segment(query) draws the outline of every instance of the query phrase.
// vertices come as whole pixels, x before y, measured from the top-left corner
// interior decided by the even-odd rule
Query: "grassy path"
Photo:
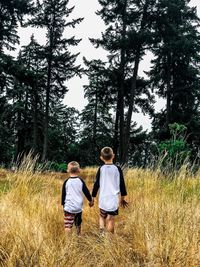
[[[185,267],[200,267],[200,174],[193,177],[183,169],[172,181],[167,177],[163,177],[159,171],[132,169],[126,174],[126,181],[128,193],[129,208],[120,211],[116,224],[116,232],[114,236],[107,235],[103,238],[99,237],[98,226],[98,211],[97,202],[92,210],[85,202],[83,217],[83,237],[77,238],[74,234],[70,240],[66,238],[63,227],[63,212],[60,203],[60,192],[64,177],[57,174],[32,174],[31,172],[7,173],[3,175],[0,170],[0,210],[1,214],[0,223],[0,267],[23,266],[59,267],[72,266],[125,266],[158,267],[162,266]],[[90,168],[83,171],[82,176],[86,181],[91,189],[95,173],[95,168]]]

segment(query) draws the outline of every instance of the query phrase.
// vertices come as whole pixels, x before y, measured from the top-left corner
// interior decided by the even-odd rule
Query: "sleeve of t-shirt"
[[[126,196],[127,194],[126,187],[124,179],[123,173],[120,167],[118,167],[119,172],[120,176],[120,190],[121,196]]]
[[[63,184],[62,188],[61,201],[61,205],[65,206],[64,205],[66,194],[66,185],[67,179]]]
[[[94,184],[92,193],[92,197],[96,197],[100,184],[100,168],[99,168],[96,175],[96,179]]]
[[[84,194],[88,201],[92,201],[92,197],[84,181],[81,179],[81,180],[83,184],[82,190]]]

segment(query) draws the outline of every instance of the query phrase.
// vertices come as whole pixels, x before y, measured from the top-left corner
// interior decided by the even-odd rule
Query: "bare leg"
[[[76,226],[77,234],[79,237],[81,234],[81,224],[80,226]]]
[[[114,233],[115,220],[114,216],[110,215],[108,215],[107,220],[107,228],[108,232],[115,234]]]
[[[65,228],[65,230],[67,237],[71,236],[72,234],[72,228]]]
[[[100,232],[102,232],[103,234],[106,224],[106,219],[101,216],[100,216],[99,220]]]

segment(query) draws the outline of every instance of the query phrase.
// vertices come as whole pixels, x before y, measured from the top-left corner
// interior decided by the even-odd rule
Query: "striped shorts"
[[[110,215],[114,216],[118,215],[118,209],[114,211],[106,211],[102,209],[100,209],[100,216],[105,219],[106,219],[108,215]]]
[[[73,224],[75,224],[75,226],[80,226],[82,222],[82,212],[78,213],[74,214],[76,213],[70,213],[66,211],[64,211],[64,224],[65,228],[69,228],[68,229],[73,227]]]

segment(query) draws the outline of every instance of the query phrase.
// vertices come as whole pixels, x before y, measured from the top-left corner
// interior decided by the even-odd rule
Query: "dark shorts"
[[[106,219],[108,215],[110,215],[114,216],[118,215],[118,209],[114,211],[106,211],[102,209],[100,209],[100,216],[105,219]]]
[[[74,214],[76,213],[71,213],[64,211],[64,224],[65,228],[72,228],[74,223],[75,225],[76,226],[80,226],[82,222],[82,212],[78,213]]]

